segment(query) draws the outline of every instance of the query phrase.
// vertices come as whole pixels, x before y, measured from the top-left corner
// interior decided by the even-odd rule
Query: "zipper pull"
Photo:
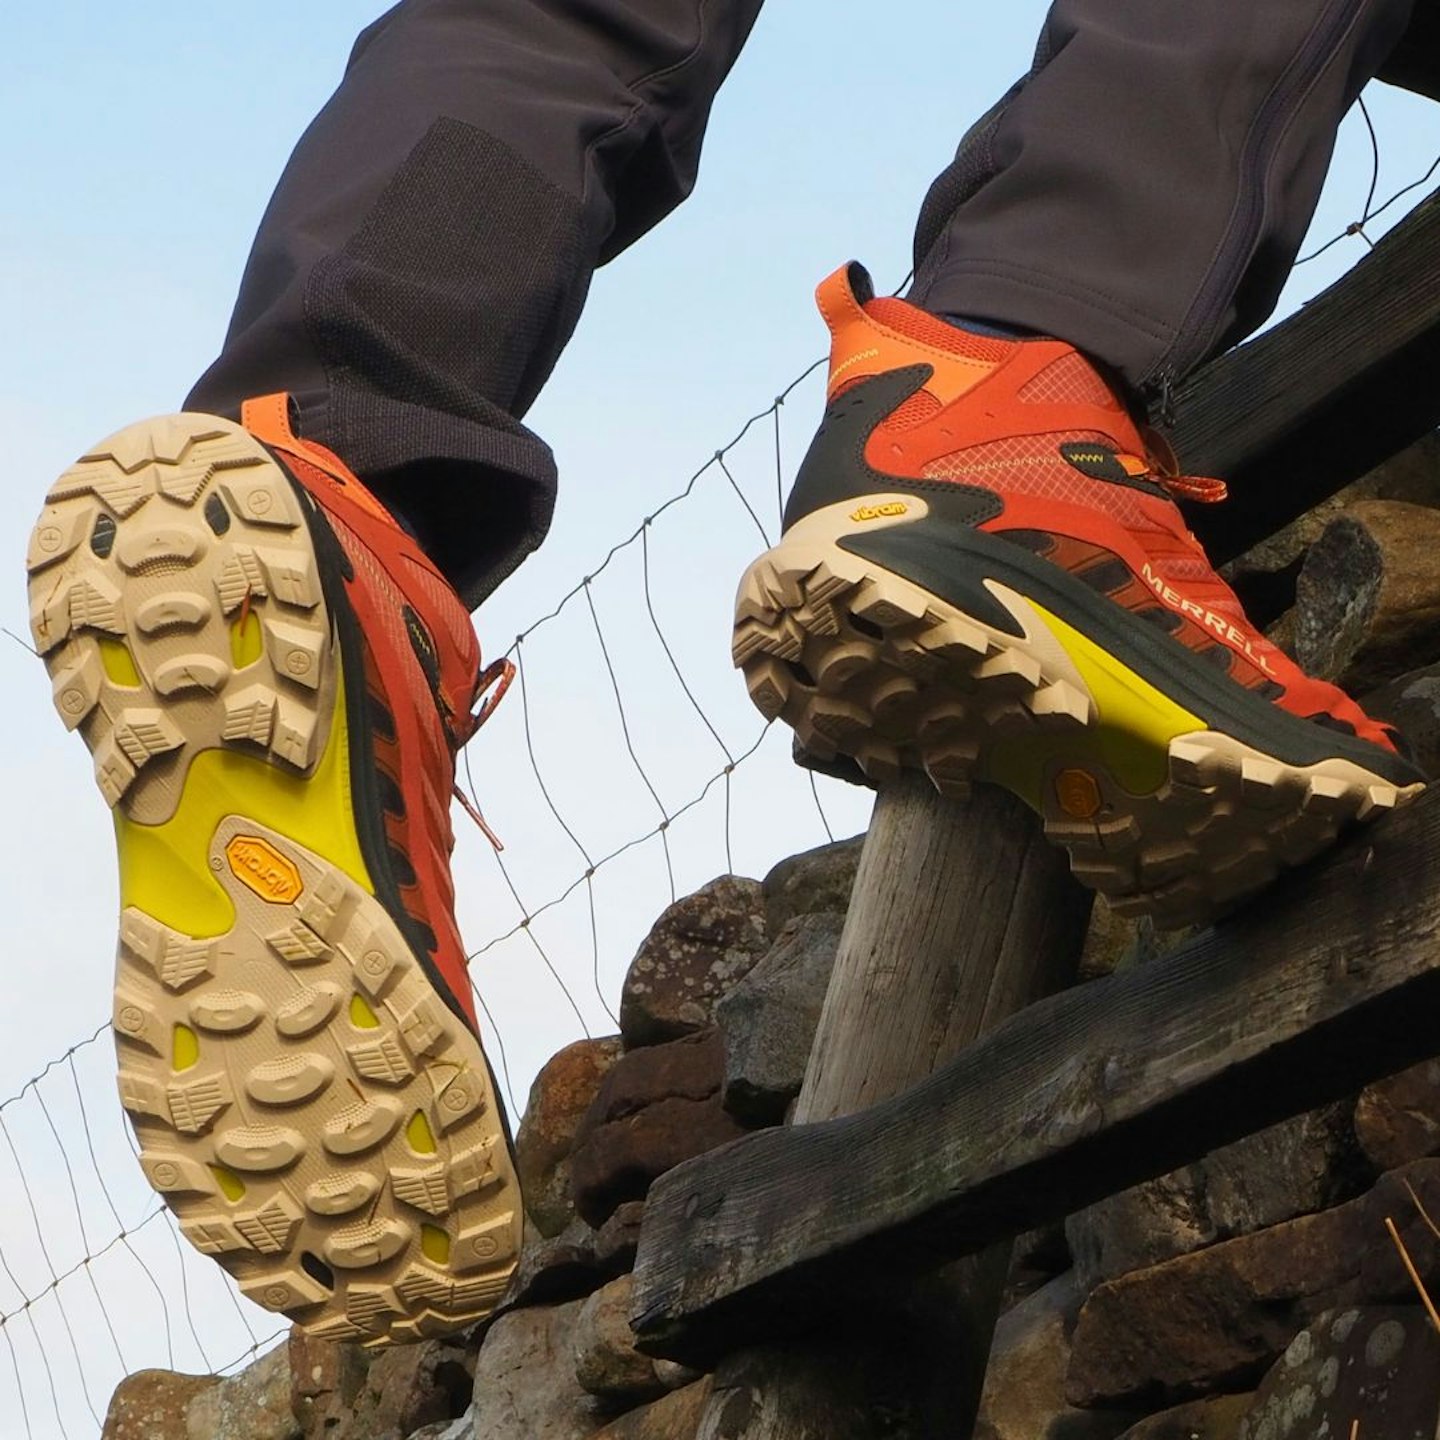
[[[1146,388],[1147,393],[1155,396],[1154,405],[1155,415],[1159,428],[1166,430],[1173,429],[1175,421],[1174,392],[1175,376],[1173,370],[1166,368],[1161,370],[1155,378]]]

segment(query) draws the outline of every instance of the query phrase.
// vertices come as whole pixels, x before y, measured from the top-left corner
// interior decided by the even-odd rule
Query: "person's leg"
[[[968,134],[925,200],[915,235],[917,278],[909,298],[932,313],[970,315],[1061,337],[1107,363],[1135,387],[1160,386],[1258,327],[1272,310],[1316,206],[1341,118],[1403,33],[1414,0],[1280,0],[1256,5],[1227,0],[1057,0],[1047,16],[1032,72]]]
[[[406,516],[469,605],[476,605],[544,536],[554,502],[555,470],[549,449],[520,423],[576,324],[594,268],[622,250],[684,198],[693,185],[711,102],[752,26],[762,0],[404,0],[359,37],[342,84],[298,145],[260,227],[223,352],[188,398],[187,408],[236,418],[246,397],[286,389],[298,402],[301,435],[324,443]]]
[[[833,339],[828,410],[787,504],[784,537],[741,580],[733,652],[763,713],[788,720],[819,759],[849,755],[875,780],[919,764],[946,793],[963,794],[972,777],[1007,786],[1044,816],[1047,836],[1069,849],[1074,871],[1124,911],[1171,925],[1200,921],[1331,841],[1341,826],[1414,795],[1424,779],[1398,752],[1394,737],[1334,687],[1311,679],[1254,628],[1189,531],[1175,500],[1221,498],[1220,483],[1177,476],[1157,436],[1140,422],[1135,387],[1177,377],[1269,313],[1312,211],[1341,115],[1402,30],[1409,0],[1061,0],[1050,13],[1035,72],[973,130],[927,200],[917,236],[918,276],[909,301],[874,298],[859,266],[836,271],[817,295]]]
[[[468,610],[544,534],[554,489],[549,451],[519,423],[575,323],[592,270],[671,208],[691,186],[710,103],[760,0],[407,0],[362,36],[343,86],[299,147],[261,229],[226,349],[180,414],[142,421],[96,444],[51,487],[28,552],[32,631],[63,719],[91,748],[98,786],[115,813],[122,903],[114,1017],[121,1091],[147,1176],[194,1245],[228,1268],[244,1293],[326,1339],[404,1341],[465,1327],[493,1311],[518,1260],[523,1214],[503,1112],[482,1048],[450,873],[456,758],[505,682],[508,660],[483,670]]]

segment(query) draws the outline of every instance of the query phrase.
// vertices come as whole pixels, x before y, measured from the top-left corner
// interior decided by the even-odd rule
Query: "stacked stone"
[[[1063,1273],[1013,1305],[996,1330],[977,1440],[1271,1440],[1320,1436],[1348,1440],[1354,1421],[1372,1440],[1433,1440],[1440,1417],[1440,1342],[1384,1221],[1392,1217],[1411,1258],[1433,1292],[1440,1270],[1440,1242],[1421,1212],[1440,1222],[1440,1145],[1440,1062],[1432,1061],[1370,1087],[1356,1101],[1322,1108],[1217,1150],[1198,1163],[1106,1199],[1068,1218],[1064,1229],[1073,1262]]]

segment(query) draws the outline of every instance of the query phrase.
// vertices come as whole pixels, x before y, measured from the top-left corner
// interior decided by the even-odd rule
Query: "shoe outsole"
[[[909,768],[922,768],[942,794],[963,799],[974,779],[995,781],[1018,793],[1042,815],[1047,836],[1068,851],[1075,876],[1104,894],[1119,913],[1150,916],[1167,929],[1205,921],[1270,882],[1282,866],[1299,864],[1332,844],[1344,824],[1390,810],[1424,788],[1399,786],[1345,758],[1291,765],[1186,713],[1146,682],[1041,607],[997,582],[987,588],[1025,632],[1017,638],[836,543],[897,499],[915,509],[914,497],[877,496],[813,512],[749,567],[739,585],[732,653],[757,707],[768,719],[784,719],[819,759],[848,755],[878,784]]]
[[[349,747],[339,647],[303,505],[284,470],[242,427],[210,417],[182,414],[133,425],[96,446],[53,485],[28,549],[32,632],[53,680],[57,712],[91,747],[99,787],[116,814],[122,899],[114,1016],[120,1095],[140,1145],[142,1167],[190,1242],[230,1271],[245,1295],[325,1338],[380,1344],[452,1332],[486,1317],[504,1292],[519,1254],[520,1195],[492,1082],[478,1041],[442,1000],[369,882],[350,806]]]

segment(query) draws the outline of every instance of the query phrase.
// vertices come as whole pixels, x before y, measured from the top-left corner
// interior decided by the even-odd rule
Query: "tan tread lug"
[[[1420,787],[1402,791],[1346,760],[1332,760],[1305,767],[1287,765],[1221,733],[1205,732],[1174,738],[1169,747],[1169,782],[1149,796],[1129,796],[1107,781],[1107,804],[1110,812],[1123,812],[1123,828],[1113,819],[1103,824],[1078,824],[1047,810],[1046,834],[1069,850],[1075,875],[1109,896],[1112,908],[1127,916],[1148,915],[1165,929],[1204,923],[1271,883],[1282,868],[1303,863],[1334,843],[1341,822],[1367,819],[1409,799]]]
[[[308,773],[324,747],[336,684],[333,643],[315,554],[292,481],[263,447],[239,426],[215,417],[186,414],[141,421],[96,446],[56,482],[32,535],[29,552],[31,628],[54,681],[56,706],[67,727],[80,729],[95,756],[96,781],[107,802],[144,824],[161,823],[173,811],[188,764],[202,751],[230,745],[261,747],[277,763]],[[161,755],[178,758],[155,768]]]
[[[223,855],[236,835],[260,841],[295,871],[301,888],[286,902],[262,898],[227,867],[214,872],[236,908],[233,932],[196,941],[131,907],[122,917],[116,1020],[122,1098],[140,1139],[143,1167],[192,1244],[231,1270],[246,1295],[321,1334],[379,1344],[445,1333],[483,1318],[503,1293],[518,1257],[520,1238],[518,1188],[484,1062],[473,1036],[439,1000],[388,914],[353,879],[255,821],[230,816],[213,836],[210,852]]]

